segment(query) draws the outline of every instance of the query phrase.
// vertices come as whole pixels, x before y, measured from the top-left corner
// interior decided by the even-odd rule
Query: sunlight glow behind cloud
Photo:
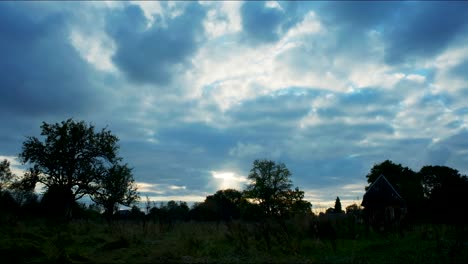
[[[248,182],[247,178],[240,176],[236,175],[234,172],[212,171],[211,173],[217,184],[219,190],[229,189],[229,188],[233,189],[242,190],[243,185]]]

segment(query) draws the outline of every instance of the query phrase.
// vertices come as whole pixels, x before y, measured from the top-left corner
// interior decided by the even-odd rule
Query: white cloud
[[[160,184],[149,183],[141,182],[137,182],[136,184],[138,191],[139,192],[154,193],[158,194],[162,194],[165,192],[161,190],[160,185]]]
[[[428,61],[425,66],[425,68],[435,68],[443,71],[451,68],[457,65],[468,58],[468,47],[465,45],[459,45],[461,46],[450,47],[440,54],[433,60]]]
[[[325,30],[319,20],[315,13],[316,12],[310,11],[305,15],[303,20],[294,27],[289,30],[285,37],[282,41],[286,42],[291,40],[295,38],[296,37],[302,37],[306,35],[315,34],[319,33],[324,30]]]
[[[407,79],[418,83],[424,83],[426,81],[426,77],[422,75],[416,74],[410,74],[406,76]]]
[[[447,49],[432,61],[428,62],[425,66],[430,69],[435,69],[435,76],[434,80],[433,87],[436,92],[452,92],[457,93],[464,89],[468,86],[468,79],[461,76],[456,76],[450,72],[452,69],[461,63],[468,60],[468,47],[464,45],[457,46],[451,47]]]
[[[207,34],[209,39],[215,38],[229,34],[232,34],[241,31],[241,19],[239,10],[242,3],[237,1],[230,1],[216,2],[210,1],[202,3],[210,8],[205,19],[204,24],[205,30]]]
[[[265,7],[270,8],[276,9],[280,10],[284,12],[284,10],[277,1],[266,1],[265,3]]]
[[[175,190],[186,190],[186,186],[182,186],[172,185],[168,187],[170,188],[168,189]]]
[[[117,69],[113,64],[111,59],[115,52],[116,48],[114,41],[104,32],[105,24],[105,16],[102,16],[103,8],[116,9],[123,8],[124,5],[120,3],[107,3],[103,5],[102,3],[90,3],[89,8],[80,9],[74,10],[76,18],[79,22],[72,24],[69,34],[69,39],[71,44],[78,52],[82,58],[97,69],[101,71],[116,73]]]
[[[71,43],[79,53],[83,59],[95,67],[96,69],[109,72],[116,72],[117,70],[113,64],[111,58],[115,51],[115,45],[111,39],[103,33],[95,33],[91,34],[88,32],[83,32],[77,28],[71,32],[70,37]]]

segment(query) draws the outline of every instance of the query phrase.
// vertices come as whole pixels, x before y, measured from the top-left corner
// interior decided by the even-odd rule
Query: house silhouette
[[[372,227],[377,231],[386,231],[393,230],[400,227],[401,220],[405,217],[407,211],[405,201],[384,175],[380,175],[370,187],[364,195],[363,200],[361,204],[364,208],[364,219],[368,225]]]

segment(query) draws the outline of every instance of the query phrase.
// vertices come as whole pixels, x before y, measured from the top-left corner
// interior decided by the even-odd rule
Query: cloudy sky
[[[337,195],[345,205],[361,199],[366,183],[365,176],[373,165],[388,159],[417,171],[424,165],[446,165],[468,174],[468,3],[464,2],[260,2],[177,2],[0,2],[0,158],[8,158],[19,175],[22,168],[15,159],[26,136],[39,136],[41,121],[53,123],[70,118],[92,122],[98,129],[107,126],[120,140],[120,154],[132,167],[142,195],[154,200],[202,201],[206,196],[224,188],[243,188],[254,159],[269,159],[284,162],[291,171],[293,183],[306,191],[306,197],[316,209],[332,205]]]

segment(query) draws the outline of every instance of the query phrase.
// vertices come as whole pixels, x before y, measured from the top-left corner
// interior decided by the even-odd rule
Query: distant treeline
[[[284,163],[267,160],[255,160],[248,176],[249,183],[245,189],[241,191],[232,189],[220,190],[206,197],[205,201],[195,204],[190,208],[184,201],[170,201],[157,206],[147,198],[144,209],[138,208],[136,204],[140,200],[131,169],[118,154],[118,138],[106,129],[96,132],[93,126],[70,119],[60,123],[52,124],[42,123],[42,138],[28,137],[24,143],[19,157],[22,163],[30,165],[29,171],[22,177],[12,174],[8,160],[0,161],[0,202],[2,222],[23,217],[43,217],[67,220],[79,218],[103,218],[110,222],[116,219],[139,219],[172,225],[175,221],[229,221],[237,219],[248,221],[257,221],[263,219],[288,219],[298,216],[312,216],[312,204],[304,200],[304,192],[292,185],[290,172]],[[403,199],[408,210],[407,219],[409,223],[464,223],[468,222],[465,216],[468,208],[465,195],[468,191],[468,179],[455,169],[443,166],[425,166],[418,172],[388,160],[373,166],[366,177],[370,187],[380,175],[384,175]],[[347,213],[362,217],[362,208],[358,203],[346,207]],[[344,214],[338,196],[334,208],[327,209],[327,214]],[[45,185],[45,192],[40,196],[33,192],[37,183]],[[91,198],[93,204],[86,206],[79,201],[85,196]],[[131,210],[118,211],[118,204],[128,206]]]

